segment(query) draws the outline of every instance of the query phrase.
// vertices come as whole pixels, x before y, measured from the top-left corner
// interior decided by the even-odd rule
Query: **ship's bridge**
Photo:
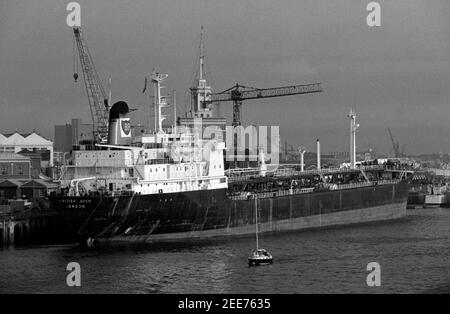
[[[94,191],[104,187],[112,192],[119,191],[131,191],[142,194],[167,193],[205,189],[212,189],[227,188],[227,179],[224,173],[224,163],[223,152],[225,148],[225,143],[217,140],[201,140],[194,134],[175,134],[156,133],[158,134],[142,135],[140,147],[135,142],[133,146],[100,145],[103,149],[87,151],[75,151],[73,165],[66,166],[60,180],[68,185],[70,181],[81,180],[86,191]]]

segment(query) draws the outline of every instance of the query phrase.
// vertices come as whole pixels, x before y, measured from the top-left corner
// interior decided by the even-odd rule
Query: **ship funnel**
[[[114,104],[110,110],[109,117],[109,122],[108,145],[131,145],[131,125],[129,115],[129,108],[126,102],[120,101]]]

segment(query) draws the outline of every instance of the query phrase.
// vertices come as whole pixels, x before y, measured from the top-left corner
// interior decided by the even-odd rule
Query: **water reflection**
[[[261,240],[274,256],[274,264],[261,267],[247,267],[247,256],[254,246],[253,237],[183,243],[126,245],[96,249],[84,249],[74,246],[57,246],[15,249],[11,248],[0,251],[0,292],[59,293],[257,293],[367,293],[450,292],[450,210],[442,209],[410,211],[407,218],[399,221],[289,233],[261,235]],[[70,288],[65,285],[66,264],[75,261],[81,264],[82,275],[82,288]],[[366,265],[373,261],[380,263],[382,271],[382,287],[368,288],[366,284]]]

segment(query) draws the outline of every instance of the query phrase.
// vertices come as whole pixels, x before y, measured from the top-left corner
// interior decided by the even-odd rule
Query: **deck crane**
[[[282,87],[261,89],[245,86],[237,84],[233,87],[219,93],[211,94],[211,99],[207,102],[205,102],[204,106],[220,102],[233,101],[233,126],[237,126],[241,125],[241,108],[243,100],[267,98],[304,94],[317,93],[322,92],[322,88],[321,83],[315,83],[313,84],[286,86]]]
[[[75,49],[75,43],[77,48],[84,79],[87,94],[93,121],[93,132],[95,143],[107,143],[108,133],[109,101],[101,83],[86,42],[84,38],[83,33],[80,27],[73,27],[74,35],[74,51]],[[75,67],[73,76],[76,82],[78,78],[77,70]],[[75,61],[77,57],[74,55]]]

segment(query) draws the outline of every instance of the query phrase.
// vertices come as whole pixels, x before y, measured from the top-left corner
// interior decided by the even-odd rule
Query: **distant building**
[[[31,158],[29,157],[13,153],[5,152],[0,152],[0,180],[5,179],[31,179]]]
[[[88,141],[94,139],[93,132],[93,124],[84,124],[81,119],[72,119],[70,124],[62,125],[55,125],[54,135],[55,143],[54,148],[55,152],[62,153],[66,153],[71,151],[75,145],[79,145],[81,141]]]
[[[28,157],[30,158],[31,166],[31,178],[39,178],[42,172],[43,173],[48,176],[49,168],[45,168],[48,164],[49,157],[50,155],[48,151],[43,152],[41,151],[36,151],[22,150],[17,154]]]
[[[344,152],[340,151],[342,152],[330,152],[329,155],[331,155],[333,158],[338,159],[348,159],[350,158],[350,154],[349,151],[342,151]]]
[[[4,200],[16,199],[20,198],[20,189],[19,191],[20,186],[24,184],[27,180],[10,179],[8,180],[0,180],[0,200],[2,204]]]
[[[41,154],[41,161],[47,162],[49,166],[53,166],[53,142],[36,133],[36,132],[25,134],[21,134],[17,132],[10,134],[0,134],[0,152],[13,153],[32,152]]]
[[[22,198],[27,199],[41,198],[46,196],[53,192],[57,191],[59,187],[59,184],[40,179],[35,179],[25,183],[20,186],[20,194]]]
[[[22,179],[9,179],[7,180],[0,180],[0,203],[6,200],[23,199],[29,199],[42,198],[59,189],[59,184],[48,181],[41,179],[28,180]]]
[[[39,178],[40,174],[40,165],[37,164],[38,169],[34,172],[33,165],[33,156],[26,156],[19,154],[4,152],[0,152],[0,203],[4,200],[22,198],[29,199],[42,197],[58,189],[59,185],[50,181]]]

